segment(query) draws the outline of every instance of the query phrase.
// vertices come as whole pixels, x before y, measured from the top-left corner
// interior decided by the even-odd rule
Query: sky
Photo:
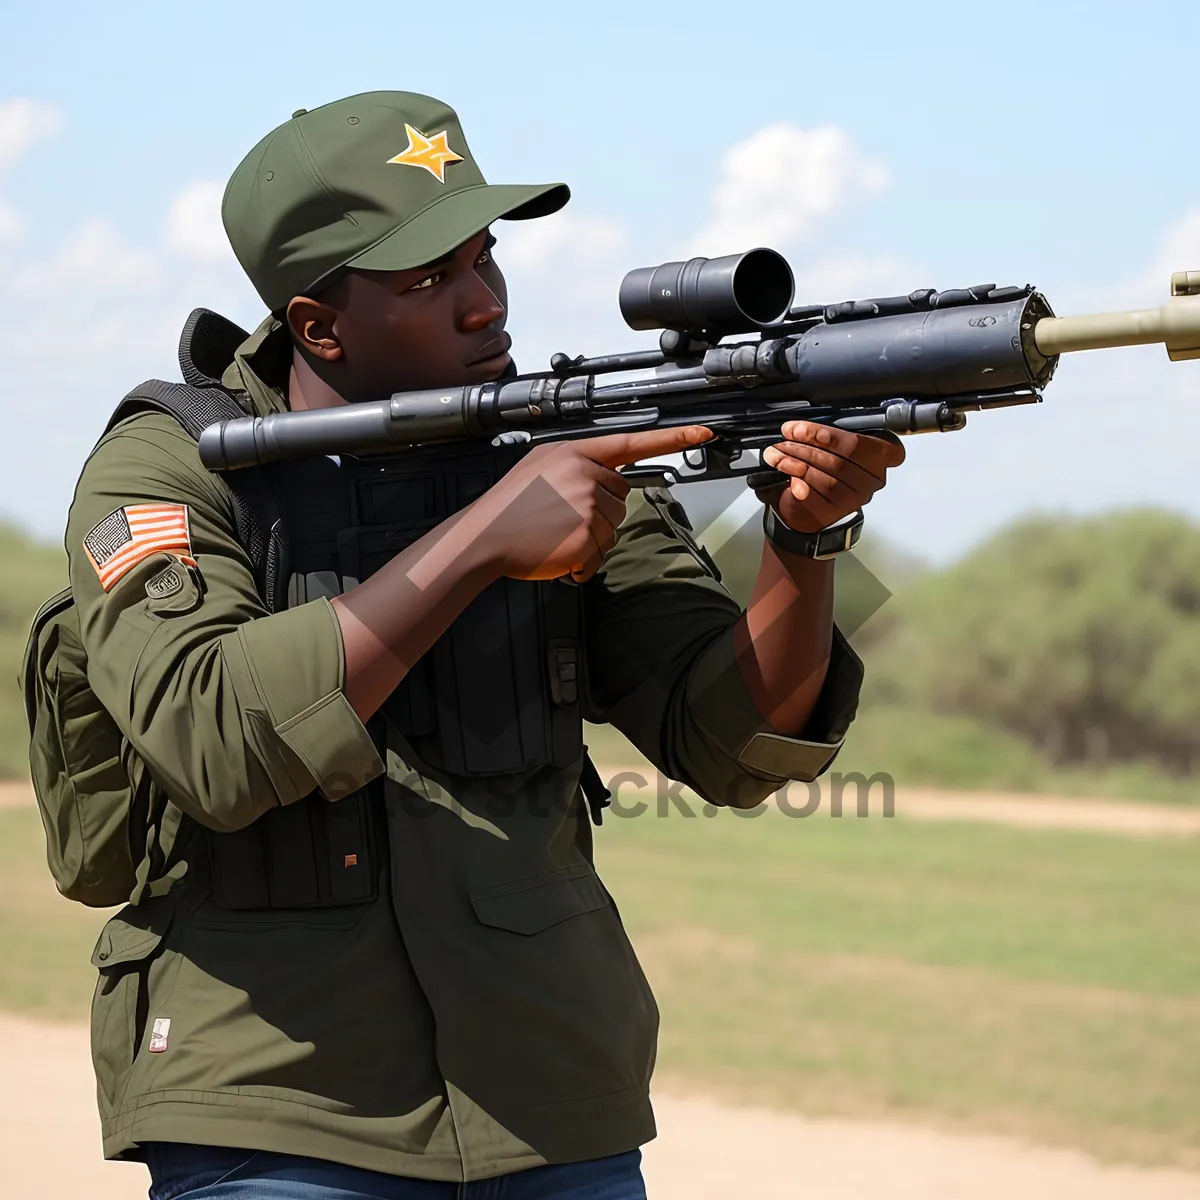
[[[189,310],[209,306],[251,328],[265,314],[230,252],[218,217],[222,186],[243,154],[295,109],[382,87],[427,92],[452,104],[489,182],[569,182],[574,198],[559,216],[497,226],[496,258],[509,277],[514,352],[519,366],[535,370],[555,351],[595,354],[654,344],[623,326],[615,301],[621,276],[636,265],[770,245],[789,257],[802,303],[983,283],[1036,284],[1059,314],[1160,304],[1174,269],[1200,269],[1200,104],[1190,72],[1200,31],[1196,0],[1010,0],[1002,6],[958,2],[722,5],[445,3],[432,9],[366,0],[345,7],[294,0],[285,5],[0,0],[0,394],[5,430],[0,516],[57,541],[81,465],[121,396],[146,377],[178,378],[174,345]],[[1065,356],[1041,406],[974,415],[964,432],[908,439],[909,459],[867,509],[870,530],[933,562],[949,561],[1015,517],[1154,505],[1200,517],[1200,362],[1169,364],[1161,346]]]

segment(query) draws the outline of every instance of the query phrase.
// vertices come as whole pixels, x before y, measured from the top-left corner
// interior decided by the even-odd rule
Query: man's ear
[[[339,315],[338,310],[329,305],[305,296],[296,296],[288,303],[285,318],[295,345],[311,357],[330,363],[343,359],[343,349],[335,329],[335,323]]]

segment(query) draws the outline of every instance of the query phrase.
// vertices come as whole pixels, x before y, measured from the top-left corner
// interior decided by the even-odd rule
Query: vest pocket
[[[555,582],[498,579],[477,594],[396,687],[381,708],[387,719],[431,766],[456,776],[483,777],[517,774],[547,765],[566,767],[576,762],[583,749],[580,701],[582,599],[578,590]],[[364,522],[337,531],[337,568],[345,587],[370,577],[446,517],[473,501],[495,481],[504,456],[485,455],[487,470],[460,463],[445,469],[383,474],[375,470],[362,480],[359,506]]]
[[[158,956],[173,913],[162,904],[126,907],[104,925],[90,959],[99,974],[92,1005],[92,1052],[102,1116],[106,1116],[118,1110],[144,1039],[150,1008],[150,971]]]
[[[334,803],[315,793],[293,804],[269,812],[244,829],[231,833],[207,832],[212,880],[212,897],[216,908],[231,911],[263,910],[270,911],[333,908],[370,902],[378,896],[380,860],[379,841],[374,825],[372,800],[379,787],[374,783]]]

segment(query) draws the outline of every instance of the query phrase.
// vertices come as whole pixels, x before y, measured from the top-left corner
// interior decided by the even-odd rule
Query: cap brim
[[[522,220],[548,215],[560,209],[571,196],[565,183],[543,185],[478,185],[448,193],[343,266],[371,270],[393,271],[409,269],[437,261],[498,219]]]

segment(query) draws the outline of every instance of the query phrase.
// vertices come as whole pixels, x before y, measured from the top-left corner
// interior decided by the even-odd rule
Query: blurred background
[[[227,247],[218,214],[223,183],[243,153],[294,110],[376,87],[426,91],[453,103],[489,181],[569,181],[574,200],[560,216],[497,228],[519,365],[533,369],[555,351],[598,353],[648,344],[619,320],[616,285],[634,265],[769,244],[789,256],[806,303],[964,285],[1036,283],[1059,314],[1160,304],[1172,270],[1200,268],[1200,166],[1195,98],[1180,64],[1200,36],[1200,8],[1183,0],[1012,0],[1000,10],[932,0],[916,9],[867,0],[833,7],[607,4],[601,11],[533,2],[499,9],[470,0],[429,12],[367,0],[348,10],[299,0],[283,9],[215,1],[196,9],[146,4],[5,0],[0,55],[0,378],[7,451],[0,479],[0,877],[0,1069],[9,1084],[42,1071],[55,1046],[70,1047],[73,1089],[90,1087],[78,1039],[93,981],[87,955],[103,917],[55,896],[25,780],[24,714],[14,680],[30,615],[65,579],[62,531],[76,476],[117,400],[144,377],[177,378],[173,349],[187,311],[203,304],[252,328],[264,314]],[[835,769],[894,785],[895,812],[831,814],[829,779],[812,816],[682,813],[619,735],[588,731],[606,776],[628,769],[646,781],[621,793],[649,804],[644,818],[605,821],[596,853],[659,994],[664,1017],[659,1077],[664,1097],[695,1095],[761,1130],[774,1113],[815,1163],[850,1120],[857,1154],[880,1161],[880,1176],[856,1190],[836,1166],[813,1195],[980,1196],[1025,1154],[1075,1153],[1042,1163],[1020,1187],[1030,1195],[1200,1195],[1200,363],[1169,364],[1161,346],[1064,357],[1043,406],[975,415],[962,433],[908,440],[909,460],[871,505],[861,549],[838,565],[838,615],[868,667],[861,711]],[[697,485],[679,493],[735,596],[748,597],[762,548],[756,509],[736,487]],[[14,1105],[0,1157],[46,1182],[38,1138],[91,1171],[100,1152],[90,1125],[43,1127]],[[708,1195],[686,1166],[719,1152],[705,1139],[654,1166],[657,1195]],[[942,1138],[920,1172],[898,1171],[881,1129]],[[130,1173],[101,1166],[91,1194],[138,1195]],[[797,1163],[757,1192],[799,1195]],[[664,1119],[664,1156],[695,1116]]]

